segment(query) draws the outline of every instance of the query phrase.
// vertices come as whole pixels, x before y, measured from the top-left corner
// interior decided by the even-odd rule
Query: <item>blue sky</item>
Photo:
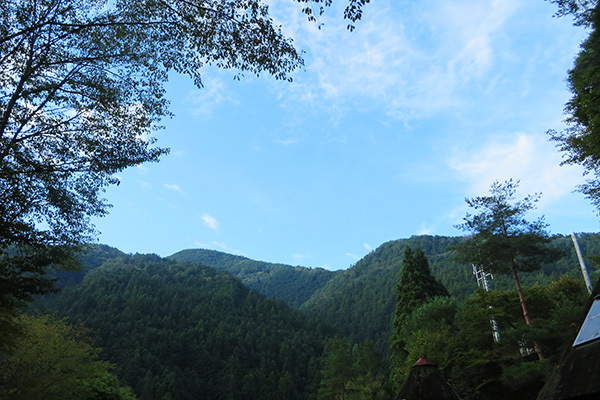
[[[332,269],[347,268],[384,242],[421,234],[456,236],[463,234],[453,226],[461,222],[467,210],[464,198],[487,194],[493,180],[521,179],[519,194],[543,193],[534,217],[544,214],[551,233],[600,232],[598,218],[589,202],[574,190],[583,180],[580,167],[560,166],[561,156],[545,134],[548,129],[563,129],[563,107],[569,96],[565,78],[586,32],[567,18],[554,18],[555,7],[543,0],[431,0],[421,1],[378,0],[368,6],[354,33],[347,32],[342,16],[343,2],[338,2],[321,18],[322,30],[306,21],[297,3],[287,0],[270,0],[272,15],[305,53],[305,68],[294,73],[294,83],[276,81],[268,76],[244,76],[240,82],[233,79],[236,72],[207,67],[203,73],[204,89],[195,88],[189,79],[174,75],[167,86],[174,118],[164,121],[165,129],[157,133],[160,145],[172,151],[157,164],[146,164],[120,173],[121,184],[108,190],[105,197],[113,206],[109,216],[94,221],[100,233],[98,240],[127,252],[154,253],[165,256],[186,248],[208,248],[266,261]]]

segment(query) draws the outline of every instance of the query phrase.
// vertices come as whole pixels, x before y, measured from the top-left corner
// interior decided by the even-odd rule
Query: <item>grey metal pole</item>
[[[591,294],[593,289],[587,269],[585,262],[582,255],[581,250],[575,235],[572,231],[571,236],[578,258],[583,276],[585,281],[586,287],[589,293]]]

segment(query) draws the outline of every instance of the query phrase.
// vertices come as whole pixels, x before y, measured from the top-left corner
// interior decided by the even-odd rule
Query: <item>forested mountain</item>
[[[402,264],[402,258],[405,247],[422,248],[428,258],[432,274],[444,284],[454,298],[462,301],[476,290],[477,284],[471,266],[452,260],[450,247],[464,238],[454,237],[421,235],[384,243],[347,270],[330,271],[263,262],[211,250],[195,249],[185,250],[172,255],[171,259],[197,262],[232,273],[248,286],[268,296],[284,300],[290,305],[298,308],[310,316],[326,321],[338,332],[356,342],[361,342],[367,339],[374,341],[376,349],[384,354],[388,352],[390,331],[396,300],[396,285],[399,281]],[[580,279],[581,275],[577,256],[570,236],[555,235],[551,245],[564,251],[564,256],[556,262],[545,265],[539,271],[522,274],[521,279],[525,286],[554,281],[564,274]],[[578,234],[583,255],[600,254],[600,244],[596,234]],[[491,287],[499,289],[513,289],[514,283],[511,276],[496,276],[490,281]],[[594,282],[598,277],[598,272],[590,265],[589,269]]]
[[[320,373],[323,367],[322,352],[328,337],[343,337],[351,343],[367,344],[352,353],[354,360],[360,359],[360,351],[370,346],[386,360],[389,353],[391,330],[405,248],[422,249],[428,260],[432,275],[445,285],[451,295],[451,303],[435,303],[434,308],[454,307],[455,315],[462,315],[459,306],[468,296],[473,304],[481,294],[471,297],[477,286],[471,267],[452,260],[449,247],[465,239],[457,237],[414,236],[385,243],[347,270],[330,271],[254,261],[246,258],[209,250],[185,250],[166,259],[153,255],[128,255],[108,246],[94,246],[82,259],[85,272],[63,272],[60,276],[63,288],[60,294],[41,297],[35,305],[39,312],[55,312],[75,323],[83,323],[95,333],[96,344],[104,349],[102,357],[116,364],[116,373],[124,384],[129,385],[141,399],[177,398],[231,399],[235,398],[264,399],[273,398],[298,399],[313,398],[324,381]],[[556,263],[544,265],[540,271],[522,275],[523,284],[534,288],[530,293],[554,293],[552,287],[535,290],[535,283],[547,284],[565,274],[581,281],[578,261],[570,236],[553,237],[552,245],[565,253]],[[584,255],[600,254],[596,235],[580,234],[579,241]],[[497,289],[514,289],[510,276],[496,276],[490,285]],[[353,388],[383,386],[380,374],[376,381],[354,378]],[[452,363],[443,363],[449,374],[458,374]],[[598,271],[590,267],[593,283],[598,279]],[[543,303],[534,313],[545,316]],[[490,329],[483,315],[482,330]],[[471,380],[477,383],[478,375],[474,371]],[[490,339],[489,332],[483,332],[480,337]],[[446,330],[471,329],[463,323],[462,327]],[[508,291],[498,291],[503,296],[512,296]]]
[[[323,287],[336,273],[325,269],[319,268],[294,267],[282,264],[276,264],[253,260],[243,257],[212,250],[198,249],[188,249],[176,253],[169,257],[174,260],[200,264],[227,271],[232,274],[248,287],[258,291],[268,297],[283,300],[290,306],[298,308],[312,296],[315,291]]]
[[[322,351],[327,330],[308,319],[282,302],[270,299],[246,287],[228,273],[211,268],[163,259],[153,255],[124,255],[108,259],[102,266],[90,270],[81,284],[65,287],[60,295],[37,300],[40,308],[55,312],[75,323],[83,323],[93,331],[97,345],[103,348],[103,357],[116,365],[116,373],[142,399],[244,399],[307,399],[317,390],[319,368],[318,359]]]
[[[82,282],[86,274],[90,271],[100,266],[109,260],[116,258],[125,256],[126,254],[115,248],[105,245],[90,245],[80,254],[76,260],[77,264],[73,270],[67,269],[63,269],[53,272],[53,275],[58,279],[57,283],[57,287],[71,286]]]
[[[402,264],[403,251],[407,245],[415,248],[422,247],[428,259],[432,274],[444,284],[452,296],[461,301],[474,292],[478,285],[472,271],[472,267],[452,260],[449,247],[463,239],[459,237],[451,237],[422,235],[385,243],[366,256],[350,269],[338,273],[322,288],[315,293],[300,309],[308,314],[326,320],[339,332],[357,342],[369,339],[374,341],[377,350],[384,353],[388,351],[392,321],[396,300],[396,285],[399,281]],[[570,236],[556,235],[551,244],[564,251],[564,256],[555,263],[544,265],[540,271],[522,274],[521,281],[526,286],[538,283],[543,284],[557,280],[561,275],[566,274],[574,278],[581,279],[581,273],[576,253]],[[580,234],[579,240],[583,255],[600,254],[600,244],[595,234]],[[493,288],[502,289],[514,289],[514,283],[510,276],[496,276],[490,283]],[[599,273],[593,268],[589,268],[593,283],[598,279]]]
[[[308,314],[322,318],[332,324],[335,329],[357,342],[368,339],[374,341],[376,349],[384,354],[388,352],[392,322],[396,301],[396,286],[400,279],[404,249],[407,245],[416,248],[421,247],[429,259],[433,275],[455,292],[468,290],[472,293],[476,287],[471,271],[463,266],[449,262],[448,246],[457,242],[460,238],[436,236],[414,236],[410,238],[391,241],[383,244],[363,258],[348,270],[341,271],[321,289],[315,292],[311,299],[302,305],[301,309]]]

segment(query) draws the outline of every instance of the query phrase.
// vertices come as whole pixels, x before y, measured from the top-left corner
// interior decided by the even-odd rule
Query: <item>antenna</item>
[[[472,265],[473,273],[476,277],[478,285],[483,287],[485,291],[490,291],[489,283],[488,282],[487,277],[493,278],[493,274],[485,272],[482,267],[477,267],[474,265]],[[500,338],[499,329],[497,322],[491,317],[490,322],[492,329],[493,333],[492,334],[495,342],[498,343],[500,342]],[[493,307],[489,306],[487,307],[491,309]]]
[[[587,289],[590,294],[592,293],[592,287],[590,279],[585,262],[584,260],[575,234],[571,231],[571,236],[576,252],[580,265]]]

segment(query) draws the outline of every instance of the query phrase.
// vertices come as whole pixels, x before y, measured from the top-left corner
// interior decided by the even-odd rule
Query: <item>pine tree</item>
[[[352,347],[349,340],[345,338],[331,338],[326,344],[323,356],[323,367],[321,371],[322,377],[321,384],[318,395],[319,400],[344,400],[348,393],[348,386],[356,377],[356,373],[354,361],[352,354]]]
[[[539,270],[543,263],[556,260],[562,254],[549,246],[551,239],[545,228],[549,225],[541,217],[532,222],[525,219],[527,213],[535,209],[535,205],[540,198],[539,194],[529,195],[518,201],[513,200],[520,181],[511,179],[502,183],[497,181],[491,185],[489,196],[481,196],[466,200],[467,205],[480,213],[474,215],[467,213],[462,224],[456,227],[472,234],[470,238],[454,246],[455,258],[483,268],[487,272],[498,274],[512,274],[514,279],[526,325],[531,325],[531,319],[524,298],[518,272],[528,272]],[[533,343],[539,358],[543,359],[543,355],[537,344]]]
[[[407,245],[404,252],[403,265],[399,283],[397,285],[397,302],[393,327],[391,349],[391,380],[394,387],[399,387],[402,375],[400,368],[406,356],[405,343],[402,330],[403,324],[407,317],[418,307],[429,302],[436,297],[445,297],[449,296],[449,292],[442,283],[432,276],[427,258],[422,248],[418,247],[415,252]]]

